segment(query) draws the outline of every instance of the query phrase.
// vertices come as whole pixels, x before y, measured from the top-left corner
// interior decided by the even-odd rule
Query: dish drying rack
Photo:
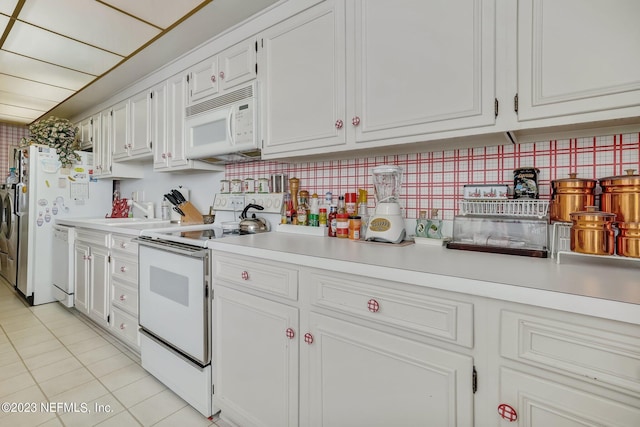
[[[465,200],[460,201],[460,215],[492,215],[503,216],[532,217],[543,218],[547,216],[549,207],[549,200],[527,199],[491,200]]]

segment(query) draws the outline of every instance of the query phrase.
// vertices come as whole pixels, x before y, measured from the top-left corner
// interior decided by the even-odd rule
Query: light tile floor
[[[27,306],[6,281],[0,278],[0,402],[0,426],[83,426],[119,427],[140,426],[207,426],[230,427],[222,420],[212,421],[204,417],[142,368],[139,356],[78,313],[57,303],[53,303],[32,307]]]

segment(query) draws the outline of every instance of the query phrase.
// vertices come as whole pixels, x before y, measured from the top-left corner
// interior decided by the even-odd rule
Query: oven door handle
[[[183,244],[165,241],[143,239],[138,237],[133,239],[132,241],[136,242],[140,245],[145,246],[159,250],[165,251],[196,258],[204,258],[208,256],[210,251],[205,248],[200,248]]]

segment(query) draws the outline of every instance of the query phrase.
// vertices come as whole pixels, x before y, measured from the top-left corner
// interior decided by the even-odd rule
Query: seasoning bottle
[[[337,206],[337,214],[346,213],[345,201],[344,196],[339,196]]]
[[[348,215],[353,216],[357,215],[357,196],[355,192],[350,192],[352,193],[346,193],[344,198],[345,200],[345,210]]]
[[[358,198],[358,206],[357,210],[358,214],[361,218],[361,222],[360,237],[361,239],[365,239],[368,226],[369,218],[367,202],[368,204],[368,196],[367,191],[363,189],[359,189]]]
[[[359,216],[349,216],[349,223],[348,238],[352,240],[358,240],[360,239],[361,217]]]
[[[299,179],[294,177],[289,179],[289,187],[291,195],[291,199],[293,203],[293,210],[297,212],[298,202],[299,180]]]
[[[419,214],[419,218],[416,221],[415,236],[418,237],[427,237],[427,231],[429,227],[429,220],[428,222],[426,211],[422,210],[421,210]]]
[[[328,236],[331,237],[336,237],[337,219],[337,208],[335,205],[331,205],[330,208],[329,214],[327,218],[328,232]]]
[[[327,227],[328,223],[327,209],[325,207],[321,207],[320,209],[319,207],[319,212],[318,225],[321,227]]]
[[[283,197],[283,202],[281,210],[281,224],[290,224],[291,222],[291,212],[293,208],[292,205],[291,196],[289,193],[285,193]]]
[[[348,238],[349,234],[349,215],[345,213],[337,213],[336,218],[336,237],[341,238]]]
[[[308,195],[308,191],[304,190],[300,192],[300,199],[297,210],[297,224],[305,226],[308,225],[309,215]]]
[[[310,208],[308,220],[310,226],[319,227],[319,204],[318,195],[314,192],[311,197],[311,200],[309,204],[309,208]]]
[[[438,216],[438,209],[431,209],[431,215],[429,221],[429,225],[427,231],[427,237],[432,238],[441,239],[443,238],[441,230],[442,225],[442,221]]]
[[[325,207],[326,207],[328,212],[330,211],[330,207],[332,204],[332,202],[333,196],[331,192],[326,192],[325,194],[324,203]]]

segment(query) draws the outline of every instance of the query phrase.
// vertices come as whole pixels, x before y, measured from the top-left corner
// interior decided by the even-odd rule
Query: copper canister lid
[[[573,222],[578,220],[582,221],[601,222],[605,223],[613,221],[615,219],[616,215],[613,213],[598,211],[596,206],[587,206],[585,211],[578,212],[574,212],[570,213],[570,217]]]
[[[597,180],[593,179],[577,178],[577,173],[569,173],[569,178],[558,179],[552,181],[552,186],[555,188],[594,188]]]
[[[640,231],[640,222],[620,222],[616,224],[619,229],[630,230],[636,230]]]
[[[605,187],[618,186],[635,186],[640,185],[640,175],[635,174],[636,169],[627,169],[625,175],[607,177],[605,178],[601,178],[600,181],[601,186]]]

